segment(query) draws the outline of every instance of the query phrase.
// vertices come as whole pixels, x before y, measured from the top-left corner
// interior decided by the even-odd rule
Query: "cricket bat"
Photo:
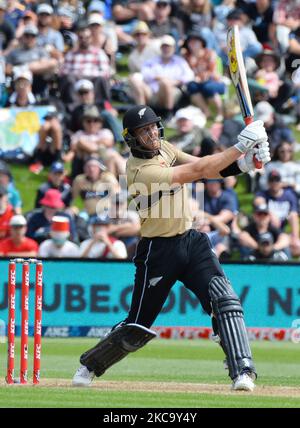
[[[250,124],[254,119],[254,113],[251,99],[248,85],[245,67],[240,44],[239,31],[238,26],[236,25],[229,28],[227,34],[227,49],[228,53],[229,67],[231,79],[235,88],[244,121],[246,125]],[[259,169],[262,168],[262,163],[256,159],[254,155],[254,161],[255,167]]]

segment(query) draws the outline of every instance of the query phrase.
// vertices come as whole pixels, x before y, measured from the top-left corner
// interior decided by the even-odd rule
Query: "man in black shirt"
[[[281,252],[284,250],[288,255],[289,251],[288,249],[290,240],[287,234],[282,232],[271,224],[271,217],[268,206],[265,204],[254,206],[254,211],[252,220],[248,226],[238,234],[238,239],[241,246],[241,253],[244,258],[248,258],[248,255],[261,253],[261,245],[264,245],[267,241],[272,247],[268,250],[275,252]],[[268,234],[268,238],[266,241],[266,234]]]
[[[69,207],[71,203],[72,197],[72,190],[70,185],[64,181],[65,175],[64,166],[62,162],[57,161],[51,164],[49,174],[48,181],[44,183],[38,188],[35,205],[36,208],[41,208],[40,201],[44,196],[46,192],[50,189],[57,189],[61,194],[61,198],[64,203],[65,207]]]

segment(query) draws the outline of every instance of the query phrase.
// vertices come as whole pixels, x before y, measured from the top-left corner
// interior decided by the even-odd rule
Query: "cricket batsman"
[[[161,120],[149,106],[139,105],[130,109],[125,113],[123,121],[123,136],[132,151],[127,163],[127,176],[129,193],[135,202],[141,218],[141,238],[137,246],[134,262],[136,269],[134,286],[131,305],[127,318],[118,324],[94,347],[86,351],[80,358],[80,365],[73,378],[73,386],[89,386],[95,376],[101,376],[107,369],[130,353],[139,349],[156,336],[155,332],[150,329],[161,310],[173,285],[178,280],[196,295],[206,313],[211,316],[214,334],[218,335],[221,346],[225,354],[233,390],[252,391],[257,377],[247,336],[242,306],[228,279],[225,275],[205,233],[198,232],[192,228],[192,219],[189,211],[186,184],[201,179],[223,178],[249,172],[254,170],[254,155],[263,165],[270,161],[270,151],[266,132],[262,121],[255,121],[244,128],[238,136],[236,144],[222,152],[201,158],[184,153],[174,147],[164,139],[164,129]],[[169,216],[164,215],[163,207],[169,205]],[[172,215],[180,207],[182,215]]]

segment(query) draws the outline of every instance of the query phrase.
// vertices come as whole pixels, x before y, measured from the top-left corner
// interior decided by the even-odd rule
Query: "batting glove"
[[[253,148],[259,144],[267,141],[267,134],[265,130],[263,122],[260,120],[253,122],[249,125],[244,128],[238,136],[238,143],[234,145],[241,153],[246,153],[248,150]]]
[[[249,150],[245,155],[245,156],[237,161],[238,165],[238,166],[242,172],[247,172],[252,171],[256,169],[254,162],[254,157],[255,155],[256,159],[264,165],[270,161],[271,159],[269,145],[268,141],[264,141],[266,142],[259,143],[257,147],[254,148]]]

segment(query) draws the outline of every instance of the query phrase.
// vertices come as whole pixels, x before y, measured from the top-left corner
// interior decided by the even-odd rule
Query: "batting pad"
[[[122,359],[131,352],[134,352],[142,347],[151,340],[157,336],[155,332],[143,326],[131,323],[133,324],[122,324],[113,330],[93,348],[85,352],[80,359],[81,364],[85,365],[90,370],[94,371],[96,376],[100,376],[110,367]]]

